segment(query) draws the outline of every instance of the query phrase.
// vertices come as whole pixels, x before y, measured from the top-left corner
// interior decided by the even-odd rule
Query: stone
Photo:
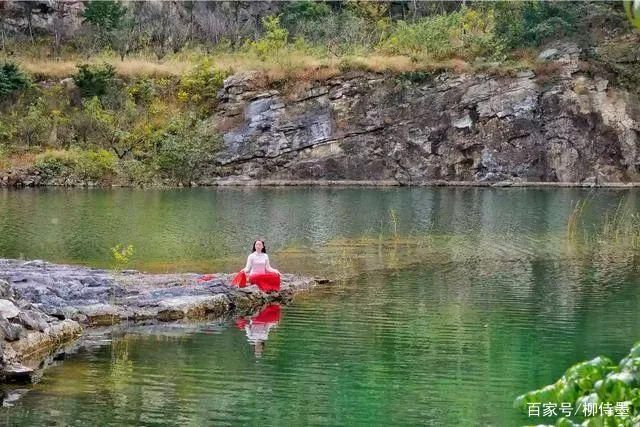
[[[21,338],[23,334],[23,330],[22,326],[8,322],[6,319],[0,318],[0,333],[5,340],[10,341],[15,341]]]
[[[0,299],[0,315],[6,319],[10,319],[16,317],[20,313],[20,309],[11,301],[6,299]]]
[[[10,382],[25,383],[33,382],[33,379],[36,374],[36,370],[34,368],[28,367],[18,363],[12,364],[3,368],[3,374],[6,382]]]
[[[94,304],[77,307],[79,314],[86,316],[87,321],[92,325],[112,325],[120,322],[120,317],[121,311],[115,306],[108,304]]]
[[[465,114],[465,115],[456,119],[452,120],[452,126],[459,129],[467,128],[471,128],[473,122],[469,114]]]
[[[29,329],[44,332],[48,326],[48,321],[52,320],[45,315],[38,312],[34,310],[28,310],[20,312],[17,317],[17,321],[22,325]]]
[[[318,283],[313,279],[283,274],[281,292],[265,294],[254,286],[240,290],[229,285],[233,275],[221,273],[215,275],[215,279],[208,284],[196,284],[197,274],[164,274],[152,275],[131,271],[111,277],[103,270],[36,262],[32,263],[13,260],[0,259],[0,277],[19,274],[26,279],[14,284],[0,283],[0,290],[9,294],[19,288],[20,298],[17,305],[11,299],[3,299],[4,313],[13,317],[9,320],[0,316],[0,377],[17,381],[35,381],[43,369],[33,370],[22,364],[26,356],[37,354],[44,359],[39,366],[46,366],[45,361],[61,349],[61,345],[77,338],[83,331],[81,323],[89,327],[104,325],[112,326],[124,319],[135,321],[193,319],[204,319],[210,316],[219,317],[234,310],[245,314],[269,302],[289,302],[294,292],[308,289]],[[126,287],[117,283],[121,280],[125,281]],[[114,296],[113,290],[119,291],[120,296]],[[113,284],[109,286],[98,286],[106,283]]]
[[[15,294],[12,287],[10,286],[8,282],[4,280],[0,280],[0,298],[4,298],[11,299],[15,298]]]
[[[559,52],[558,49],[552,48],[551,48],[543,50],[538,56],[537,59],[543,61],[550,60],[556,58],[557,58]]]
[[[14,389],[6,389],[2,390],[1,398],[2,402],[1,403],[2,407],[10,407],[14,406],[14,402],[18,401],[22,397],[32,389],[28,388],[21,388],[17,389],[13,388]],[[9,371],[15,370],[17,367],[9,368]],[[9,379],[11,379],[11,374],[9,374]],[[25,367],[24,369],[29,369]]]

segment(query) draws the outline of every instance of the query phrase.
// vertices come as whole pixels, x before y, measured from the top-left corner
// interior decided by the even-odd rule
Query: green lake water
[[[236,271],[242,266],[254,237],[265,238],[272,265],[281,270],[337,278],[335,284],[298,296],[262,334],[259,346],[249,331],[233,319],[131,328],[87,344],[46,370],[40,383],[26,387],[23,397],[0,410],[0,423],[11,425],[474,425],[502,426],[551,422],[544,418],[529,419],[511,407],[515,396],[555,381],[571,364],[604,354],[618,361],[640,337],[640,271],[637,258],[620,237],[593,238],[604,222],[621,210],[636,213],[640,205],[640,192],[629,190],[435,188],[280,188],[272,189],[94,190],[33,190],[0,192],[0,257],[34,259],[110,267],[110,247],[120,243],[135,247],[130,267],[148,271]],[[587,200],[576,235],[569,239],[567,229],[576,200]]]

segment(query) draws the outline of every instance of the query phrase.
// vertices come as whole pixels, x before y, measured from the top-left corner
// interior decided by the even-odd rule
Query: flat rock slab
[[[240,289],[230,285],[233,274],[215,274],[212,280],[200,283],[197,279],[202,276],[194,273],[174,274],[146,274],[131,270],[114,273],[101,269],[55,264],[42,261],[27,261],[0,259],[0,280],[6,280],[11,288],[7,292],[16,292],[24,302],[57,319],[72,319],[89,326],[108,325],[127,320],[132,321],[154,319],[165,321],[201,317],[236,310],[246,311],[270,301],[287,301],[295,292],[307,289],[320,283],[327,283],[326,279],[318,279],[288,274],[282,276],[281,292],[265,294],[255,286]],[[5,318],[17,316],[20,310],[11,301],[0,299],[0,312]],[[43,326],[37,319],[25,318],[28,326],[37,330]]]
[[[209,281],[199,282],[200,275],[192,273],[178,274],[146,274],[131,270],[114,273],[105,270],[35,261],[0,259],[0,381],[36,381],[43,361],[60,351],[62,347],[86,331],[85,327],[112,326],[123,322],[192,320],[223,316],[232,312],[247,314],[270,302],[288,302],[295,293],[309,289],[319,284],[328,284],[329,280],[286,274],[282,276],[281,291],[265,293],[253,285],[241,289],[230,285],[233,274],[217,274]]]

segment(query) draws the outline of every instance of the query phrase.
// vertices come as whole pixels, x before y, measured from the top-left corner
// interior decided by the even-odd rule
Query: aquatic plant
[[[600,223],[585,224],[584,218],[585,208],[588,204],[588,200],[579,200],[574,204],[567,220],[566,242],[571,246],[586,249],[593,253],[603,256],[626,256],[631,255],[635,257],[640,254],[640,214],[632,207],[627,206],[627,199],[623,197],[618,204],[615,210],[605,212]]]
[[[394,237],[396,237],[397,239],[398,234],[397,229],[398,231],[398,217],[395,208],[391,208],[389,211],[389,221],[391,226],[393,230]]]
[[[586,200],[579,200],[574,203],[572,201],[572,210],[569,215],[567,222],[567,238],[575,238],[580,227],[583,213],[584,209],[586,205]]]

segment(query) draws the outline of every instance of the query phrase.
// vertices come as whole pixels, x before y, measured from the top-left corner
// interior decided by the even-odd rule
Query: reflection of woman
[[[281,312],[281,307],[277,304],[271,304],[262,309],[258,314],[249,319],[243,318],[236,321],[236,326],[241,329],[244,329],[248,340],[250,344],[254,345],[254,350],[256,355],[259,356],[262,354],[265,342],[268,340],[270,330],[277,326],[280,320]]]
[[[249,283],[258,285],[261,290],[266,292],[271,291],[276,291],[280,290],[280,272],[276,269],[271,267],[269,261],[264,241],[260,240],[255,240],[253,246],[252,253],[248,256],[246,266],[239,272],[248,275]]]

